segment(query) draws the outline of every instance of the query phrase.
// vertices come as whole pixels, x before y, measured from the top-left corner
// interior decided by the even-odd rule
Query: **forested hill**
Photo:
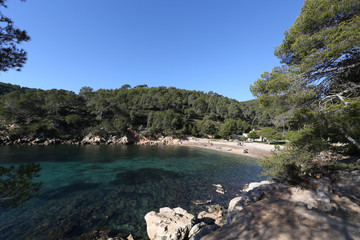
[[[207,93],[178,89],[171,87],[153,87],[149,88],[145,85],[141,85],[131,88],[128,84],[120,88],[107,90],[103,89],[94,91],[89,87],[83,87],[78,94],[64,90],[37,90],[31,89],[26,91],[22,88],[12,85],[7,85],[10,90],[14,89],[17,91],[2,90],[9,93],[0,96],[0,116],[3,133],[15,136],[57,137],[63,139],[69,139],[80,138],[90,133],[105,136],[121,134],[131,129],[145,135],[154,135],[158,134],[173,135],[191,134],[197,136],[215,135],[225,137],[231,134],[238,134],[250,130],[251,125],[259,124],[259,116],[261,112],[255,100],[242,103],[217,94],[212,92]],[[12,123],[16,123],[22,127],[8,132],[3,130]]]
[[[30,92],[34,92],[38,90],[33,88],[22,87],[18,85],[14,85],[0,82],[0,96],[4,95],[13,91],[18,91],[24,93]]]

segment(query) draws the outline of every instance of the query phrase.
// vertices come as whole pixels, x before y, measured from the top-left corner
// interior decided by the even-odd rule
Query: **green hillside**
[[[90,133],[102,136],[117,135],[123,134],[130,129],[147,136],[154,136],[158,134],[169,135],[180,135],[187,134],[197,136],[205,136],[209,135],[225,137],[231,134],[238,134],[250,130],[252,126],[266,121],[256,100],[241,102],[210,92],[192,91],[168,87],[153,87],[149,88],[145,85],[141,85],[131,88],[127,84],[118,89],[102,89],[95,91],[88,87],[83,87],[78,94],[64,90],[36,90],[8,84],[2,84],[3,94],[0,99],[0,117],[3,130],[10,124],[16,123],[22,127],[9,132],[4,130],[2,134],[8,134],[12,136],[53,137],[64,139],[78,139]]]

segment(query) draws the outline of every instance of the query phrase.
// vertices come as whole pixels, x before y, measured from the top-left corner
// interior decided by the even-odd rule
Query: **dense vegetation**
[[[27,59],[27,54],[24,49],[20,48],[20,44],[30,40],[30,38],[25,30],[22,30],[18,28],[14,27],[14,22],[10,18],[5,16],[0,12],[0,60],[0,71],[7,71],[10,69],[14,69],[18,71],[22,68]],[[6,0],[0,0],[0,7],[6,7]]]
[[[295,181],[299,181],[304,178],[324,173],[333,167],[336,161],[335,143],[342,143],[342,149],[349,154],[360,154],[360,64],[360,0],[306,0],[299,15],[292,26],[287,30],[282,44],[276,48],[275,53],[285,65],[279,67],[275,67],[271,73],[266,72],[251,86],[251,90],[263,106],[278,112],[277,118],[282,119],[284,126],[289,132],[287,137],[291,142],[291,150],[284,152],[274,152],[272,156],[262,159],[261,163],[271,177]],[[325,162],[321,159],[321,155],[326,150],[328,154]]]
[[[0,96],[0,117],[3,130],[9,125],[15,123],[21,127],[8,132],[4,130],[3,134],[8,134],[13,137],[29,136],[38,137],[55,137],[63,139],[81,138],[90,133],[101,136],[120,135],[131,129],[147,136],[154,136],[158,134],[171,135],[182,135],[186,134],[198,136],[205,136],[209,135],[227,137],[231,134],[238,134],[249,131],[251,127],[262,122],[269,122],[266,115],[260,110],[256,101],[250,101],[242,103],[211,92],[207,93],[177,89],[173,87],[155,87],[149,88],[145,85],[138,86],[131,88],[128,84],[118,89],[110,90],[101,89],[94,92],[90,87],[83,87],[78,94],[70,91],[60,90],[40,90],[21,88],[11,85],[1,84],[4,95]]]
[[[39,173],[41,169],[39,164],[31,163],[30,164],[17,166],[18,167],[12,166],[7,168],[0,166],[0,211],[8,208],[15,207],[20,205],[26,201],[39,194],[39,190],[42,183],[40,182],[32,182],[33,178],[39,177]]]
[[[4,95],[11,92],[16,91],[23,93],[27,93],[34,92],[38,89],[23,87],[22,87],[18,85],[8,84],[0,82],[0,96]]]
[[[41,182],[33,182],[33,178],[38,177],[41,169],[40,164],[30,164],[25,165],[5,167],[0,166],[0,214],[4,208],[5,209],[18,206],[26,201],[39,194]],[[23,49],[19,48],[19,44],[25,41],[29,41],[30,38],[24,30],[21,30],[13,26],[13,21],[9,18],[5,16],[0,11],[0,71],[6,71],[9,69],[14,69],[19,70],[27,60],[26,53]],[[14,85],[0,83],[0,96],[15,91],[25,93],[33,91],[32,89],[24,88]],[[0,7],[6,7],[6,0],[0,0]]]

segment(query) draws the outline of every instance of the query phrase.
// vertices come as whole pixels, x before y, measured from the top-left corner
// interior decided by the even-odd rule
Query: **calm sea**
[[[0,165],[36,162],[41,164],[42,170],[39,180],[43,182],[40,196],[27,202],[23,206],[0,213],[0,239],[74,239],[78,236],[96,229],[111,229],[111,234],[115,235],[119,233],[127,235],[131,232],[136,239],[146,239],[146,226],[144,216],[147,212],[164,207],[181,207],[194,214],[200,211],[205,207],[194,204],[193,200],[211,200],[213,204],[227,204],[231,198],[235,197],[247,182],[263,180],[259,176],[261,169],[254,159],[233,155],[228,153],[207,151],[195,148],[175,146],[28,146],[0,146]],[[227,192],[224,196],[216,192],[213,184],[221,184]]]

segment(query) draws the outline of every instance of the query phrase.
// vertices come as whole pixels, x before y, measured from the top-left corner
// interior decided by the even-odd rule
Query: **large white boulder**
[[[179,240],[188,239],[191,228],[195,225],[195,217],[191,214],[181,208],[176,208],[172,209],[167,207],[159,209],[159,214],[153,211],[146,214],[145,218],[147,225],[147,233],[150,240]]]

